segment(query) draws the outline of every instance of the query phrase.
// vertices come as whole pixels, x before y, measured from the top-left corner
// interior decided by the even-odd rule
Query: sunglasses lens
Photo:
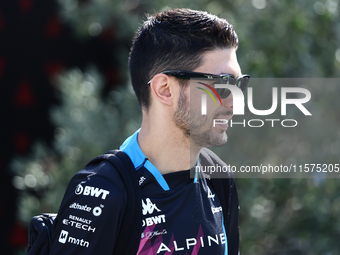
[[[207,86],[212,90],[217,92],[221,99],[222,98],[227,98],[231,93],[231,91],[227,88],[216,88],[215,84],[216,85],[223,84],[233,85],[236,86],[242,90],[242,92],[244,92],[248,84],[250,77],[251,76],[246,75],[242,76],[237,79],[231,75],[221,75],[218,79],[216,76],[210,75],[212,77],[204,79],[210,84],[206,84],[202,82],[197,82],[200,84],[206,85]],[[196,78],[198,77],[191,77],[191,79],[193,79],[197,78],[198,80],[202,80],[202,77]]]
[[[221,84],[226,84],[235,85],[241,89],[244,92],[248,84],[250,77],[248,76],[243,76],[243,77],[239,79],[235,79],[234,77],[230,76],[228,77],[223,77],[223,79],[218,82]],[[217,91],[217,92],[221,98],[227,98],[231,93],[231,91],[229,89],[225,88],[220,88],[215,90]]]
[[[237,86],[244,92],[248,84],[250,78],[249,76],[245,76],[241,78],[238,82]]]
[[[220,88],[215,90],[217,91],[217,92],[221,98],[226,98],[230,95],[231,91],[229,89],[225,88]]]

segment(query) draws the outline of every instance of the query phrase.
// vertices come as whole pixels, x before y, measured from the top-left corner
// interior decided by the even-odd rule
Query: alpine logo
[[[208,198],[211,198],[214,202],[215,194],[213,194],[208,186],[207,185],[208,191]]]
[[[159,246],[157,252],[154,254],[158,254],[160,253],[165,254],[169,253],[172,254],[175,252],[182,252],[179,254],[183,254],[185,250],[186,251],[188,251],[184,254],[188,254],[189,249],[194,249],[194,251],[196,247],[202,247],[202,248],[215,246],[218,245],[222,245],[226,244],[226,238],[223,232],[219,234],[217,234],[210,236],[211,235],[196,237],[198,238],[188,238],[184,240],[178,241],[172,239],[168,245],[162,242]],[[197,251],[196,253],[193,254],[197,254]]]
[[[79,184],[76,189],[75,192],[76,195],[82,195],[80,194],[87,196],[101,197],[101,199],[105,200],[107,195],[111,192],[106,190],[93,187],[89,186],[85,186],[85,188],[80,184]]]
[[[151,198],[146,198],[146,204],[142,199],[142,211],[143,215],[150,214],[152,214],[154,211],[155,210],[158,212],[162,211],[161,210],[157,208],[156,204],[152,203],[150,199]]]
[[[141,176],[139,180],[139,185],[142,185],[143,183],[146,179],[144,176]]]

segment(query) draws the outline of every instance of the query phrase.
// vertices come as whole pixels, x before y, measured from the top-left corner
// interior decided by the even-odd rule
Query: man
[[[213,119],[228,119],[232,118],[233,100],[229,90],[225,89],[213,89],[216,82],[237,84],[244,89],[249,76],[240,77],[241,72],[236,56],[238,38],[232,26],[225,20],[204,12],[185,9],[175,9],[149,16],[137,33],[131,50],[129,62],[132,84],[143,112],[143,121],[140,129],[123,143],[120,149],[128,155],[137,171],[138,183],[141,194],[141,230],[138,225],[135,230],[140,238],[135,254],[237,254],[239,241],[238,226],[238,201],[234,181],[231,177],[218,182],[214,181],[198,171],[194,173],[194,178],[190,178],[190,169],[194,170],[196,166],[204,166],[216,164],[225,165],[216,155],[203,147],[224,145],[227,140],[226,130],[228,126],[224,123],[213,126]],[[126,227],[123,223],[130,211],[126,209],[129,202],[126,195],[128,191],[116,169],[105,161],[88,166],[74,176],[66,192],[55,223],[51,254],[116,254],[115,247],[119,245],[122,232]],[[220,104],[216,106],[211,99],[206,103],[207,113],[202,116],[201,99],[207,88],[211,89],[220,98]]]

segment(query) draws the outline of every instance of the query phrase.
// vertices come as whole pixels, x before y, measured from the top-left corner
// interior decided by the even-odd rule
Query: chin
[[[225,134],[227,133],[224,133],[222,138],[221,138],[216,141],[214,145],[211,145],[215,147],[220,147],[226,144],[228,139],[227,135]]]
[[[212,136],[213,134],[216,138],[216,140],[219,136],[220,139],[227,139],[227,132],[226,134],[227,130],[225,129],[218,128],[214,128],[211,130]]]
[[[226,133],[224,131],[223,133],[213,134],[212,133],[208,140],[205,146],[203,147],[220,147],[226,144],[228,138]]]
[[[224,130],[219,128],[215,128],[211,129],[211,128],[203,131],[201,130],[196,130],[196,132],[192,131],[191,129],[190,139],[192,142],[198,146],[203,147],[219,147],[224,145],[227,141],[227,137],[226,130]]]

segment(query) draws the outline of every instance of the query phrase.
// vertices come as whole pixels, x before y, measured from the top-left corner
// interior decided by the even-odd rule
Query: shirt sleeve
[[[60,254],[64,255],[79,254],[85,255],[89,254],[112,255],[113,251],[121,225],[126,206],[126,200],[113,183],[106,179],[98,176],[88,176],[83,180],[70,184],[67,190],[55,221],[52,238],[51,255]]]

